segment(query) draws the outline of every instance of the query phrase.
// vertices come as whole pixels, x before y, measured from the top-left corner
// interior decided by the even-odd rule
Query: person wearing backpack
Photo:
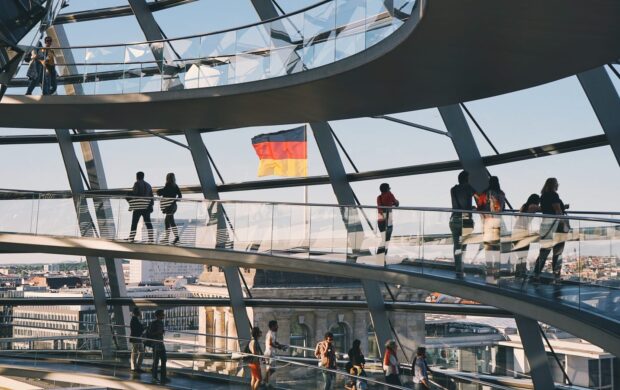
[[[319,361],[320,366],[330,370],[336,370],[336,351],[333,343],[334,337],[332,332],[326,332],[324,336],[324,340],[318,343],[315,348],[315,356]],[[324,382],[323,390],[331,390],[335,377],[335,373],[330,371],[322,370],[321,369]]]
[[[159,383],[164,384],[168,382],[166,375],[167,354],[163,340],[165,331],[164,322],[165,315],[164,310],[160,309],[155,311],[156,319],[149,324],[146,333],[146,337],[150,342],[153,350],[152,365],[152,378],[154,382],[158,382],[158,367],[161,361],[161,363]]]
[[[496,284],[499,275],[500,251],[500,240],[502,220],[500,215],[490,214],[482,214],[483,224],[483,238],[486,262],[486,279],[487,283]],[[504,212],[506,200],[504,192],[501,190],[499,180],[497,176],[490,176],[487,189],[481,193],[475,195],[475,197],[478,211],[485,211],[495,213]]]
[[[259,339],[262,333],[259,327],[253,327],[251,332],[252,338],[248,344],[244,352],[252,355],[246,355],[243,361],[247,363],[251,373],[251,390],[258,390],[260,386],[262,379],[261,366],[260,362],[262,358],[258,357],[263,355],[263,353],[259,343]]]

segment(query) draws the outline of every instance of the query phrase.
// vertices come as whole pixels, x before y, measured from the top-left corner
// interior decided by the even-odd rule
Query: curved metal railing
[[[384,208],[392,223],[389,236],[377,226],[377,207],[310,204],[193,200],[187,199],[177,200],[177,230],[165,229],[163,212],[157,199],[153,199],[152,230],[140,225],[133,238],[136,242],[161,245],[177,244],[182,246],[267,254],[291,258],[349,262],[453,279],[459,277],[465,282],[506,289],[604,316],[616,321],[620,320],[620,282],[618,275],[620,252],[620,220],[614,216],[558,216],[517,213],[494,213],[436,208]],[[55,194],[24,194],[28,199],[16,200],[0,200],[0,231],[56,236],[93,237],[125,241],[132,236],[128,197],[84,196],[69,198]],[[453,217],[464,213],[471,216],[467,223]]]
[[[361,52],[383,40],[404,23],[411,16],[416,0],[398,0],[391,2],[380,0],[325,0],[287,15],[239,27],[203,34],[171,39],[124,44],[112,44],[93,46],[53,47],[58,56],[62,51],[64,63],[58,63],[59,83],[72,84],[82,84],[83,94],[115,94],[162,91],[209,87],[249,82],[288,75],[329,64]]]

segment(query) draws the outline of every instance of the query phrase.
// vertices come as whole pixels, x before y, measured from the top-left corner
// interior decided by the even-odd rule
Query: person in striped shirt
[[[129,242],[134,242],[139,221],[141,217],[147,227],[149,243],[153,243],[153,227],[151,221],[150,215],[153,211],[153,193],[151,185],[144,180],[144,172],[140,171],[136,173],[136,181],[133,186],[132,190],[129,195],[131,197],[128,199],[129,205],[129,211],[133,212],[129,238]]]

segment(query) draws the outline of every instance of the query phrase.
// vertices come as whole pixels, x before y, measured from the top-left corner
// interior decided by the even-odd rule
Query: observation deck
[[[616,0],[576,1],[526,1],[498,2],[490,0],[401,0],[388,7],[380,0],[327,0],[292,14],[240,28],[191,37],[131,44],[62,48],[65,64],[60,81],[76,90],[78,96],[5,96],[0,105],[0,127],[117,129],[138,128],[224,128],[333,120],[385,114],[446,105],[498,95],[556,80],[608,63],[620,57],[620,2]],[[18,79],[14,85],[24,85]]]
[[[178,200],[177,220],[181,222],[180,245],[172,246],[163,225],[163,216],[156,208],[153,231],[137,231],[136,242],[128,242],[130,215],[125,197],[84,196],[69,198],[51,194],[21,194],[19,199],[0,201],[0,212],[5,216],[0,223],[0,248],[6,252],[48,253],[126,258],[277,270],[364,279],[415,287],[470,299],[555,326],[595,344],[616,355],[620,355],[620,284],[618,280],[618,236],[620,221],[613,216],[593,216],[565,217],[512,213],[473,213],[474,228],[461,237],[466,248],[463,257],[463,277],[455,273],[452,234],[448,225],[454,210],[423,208],[393,208],[394,230],[388,243],[376,227],[376,208],[272,203]],[[532,273],[540,248],[548,248],[561,242],[565,245],[564,259],[558,278],[544,270],[537,279]],[[544,230],[560,221],[570,221],[570,232],[548,235]]]

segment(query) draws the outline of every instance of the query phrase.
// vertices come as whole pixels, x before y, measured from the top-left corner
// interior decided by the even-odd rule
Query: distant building
[[[54,263],[50,264],[45,264],[43,267],[44,272],[59,272],[60,270],[60,264]]]
[[[196,264],[175,263],[137,260],[131,259],[129,267],[129,284],[162,284],[166,278],[173,277],[196,277],[202,273],[204,266]]]
[[[275,319],[279,322],[278,340],[282,343],[302,348],[291,348],[286,352],[294,356],[313,356],[313,348],[318,341],[322,340],[325,332],[330,331],[334,333],[336,348],[340,353],[347,353],[354,339],[359,339],[367,357],[377,357],[379,353],[374,331],[368,310],[339,309],[327,308],[323,309],[309,308],[268,308],[255,307],[247,309],[252,323],[266,332],[268,322]],[[353,279],[242,268],[241,272],[253,298],[266,299],[284,298],[297,299],[353,300],[364,300],[365,296],[361,285],[358,280]],[[416,347],[424,342],[424,314],[409,312],[391,312],[389,317],[405,352],[410,357]],[[201,307],[199,313],[200,333],[231,337],[237,336],[231,309],[227,307]],[[214,266],[206,266],[205,271],[200,278],[201,285],[188,285],[187,289],[197,297],[223,298],[228,296],[223,270]],[[200,343],[210,350],[232,350],[237,347],[234,339],[203,337]],[[406,288],[401,288],[393,292],[400,301],[423,301],[427,293],[421,290]],[[390,300],[388,292],[384,291],[386,301]]]
[[[52,275],[47,275],[45,276],[34,276],[30,278],[27,282],[29,285],[49,288],[51,290],[57,290],[63,288],[78,288],[84,286],[84,281],[82,277],[76,276]]]

